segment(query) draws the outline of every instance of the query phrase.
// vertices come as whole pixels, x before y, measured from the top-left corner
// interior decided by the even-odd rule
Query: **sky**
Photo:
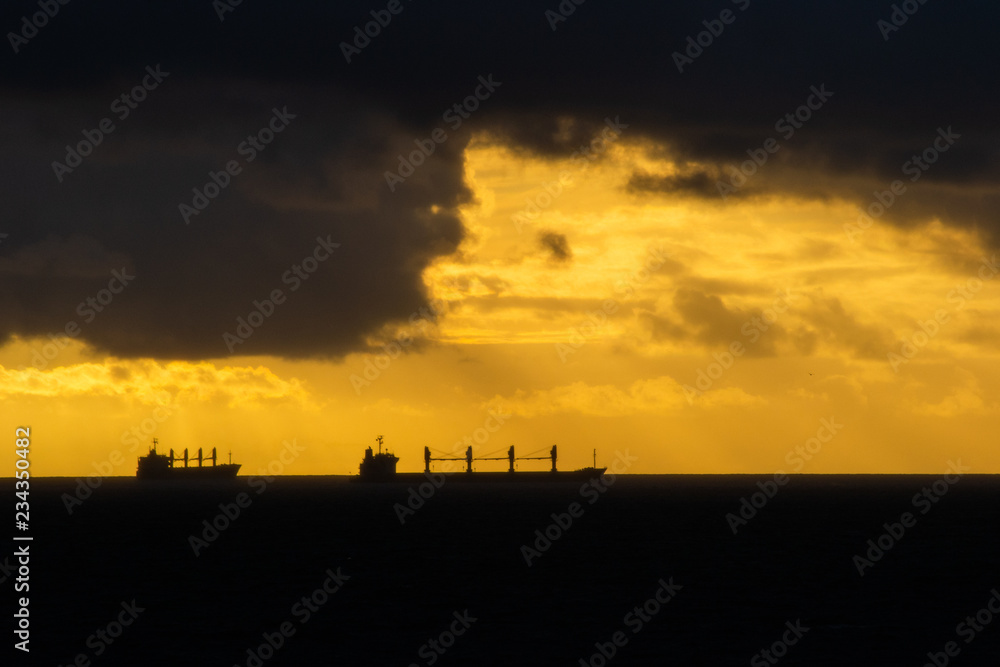
[[[212,449],[243,464],[242,474],[352,474],[377,435],[400,457],[399,470],[420,470],[424,446],[443,456],[542,453],[557,443],[563,470],[628,459],[631,473],[939,473],[956,460],[978,473],[1000,473],[992,432],[1000,411],[998,340],[1000,202],[993,4],[841,1],[797,5],[759,0],[629,4],[516,1],[494,5],[408,2],[103,2],[62,4],[16,1],[0,9],[5,41],[0,80],[0,390],[4,430],[30,425],[34,475],[131,475],[154,437],[164,449]],[[502,461],[476,463],[479,470],[504,469]]]

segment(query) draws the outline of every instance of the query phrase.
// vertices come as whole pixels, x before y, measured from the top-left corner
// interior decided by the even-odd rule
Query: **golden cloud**
[[[563,413],[574,413],[597,416],[619,416],[641,414],[659,414],[686,409],[691,406],[680,383],[667,375],[656,378],[636,381],[626,390],[610,385],[589,385],[581,381],[558,387],[530,392],[519,390],[509,397],[496,396],[490,401],[489,405],[502,405],[504,410],[521,417],[532,417]],[[765,399],[750,394],[738,387],[726,387],[705,392],[695,400],[694,405],[703,408],[713,408],[723,406],[763,405]]]
[[[80,363],[43,370],[32,368],[17,370],[0,366],[0,396],[5,398],[30,397],[109,396],[153,404],[218,401],[225,401],[229,407],[261,401],[292,401],[303,404],[310,404],[309,393],[297,379],[284,380],[265,367],[220,367],[208,362],[176,362],[162,363],[152,360],[120,360],[109,358],[100,363]]]

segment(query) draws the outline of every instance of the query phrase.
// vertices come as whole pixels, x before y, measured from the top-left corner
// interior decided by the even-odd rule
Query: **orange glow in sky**
[[[136,458],[154,437],[174,450],[218,447],[254,475],[276,458],[287,440],[305,447],[285,474],[351,474],[378,433],[401,458],[400,470],[420,470],[424,445],[442,452],[462,451],[471,442],[480,456],[515,446],[525,454],[559,443],[563,469],[604,462],[625,449],[638,458],[630,473],[941,472],[956,458],[976,472],[1000,472],[1000,457],[990,435],[998,412],[996,322],[1000,299],[995,255],[974,232],[958,230],[932,218],[917,235],[878,220],[854,239],[844,229],[858,218],[854,202],[780,197],[717,201],[662,194],[639,194],[625,187],[635,170],[669,174],[680,167],[626,131],[592,164],[524,156],[481,137],[466,149],[465,177],[476,198],[460,212],[469,234],[457,253],[435,262],[423,276],[439,317],[417,314],[374,341],[386,354],[352,354],[340,360],[290,361],[275,357],[239,357],[196,362],[105,358],[75,340],[11,339],[0,351],[0,394],[10,435],[18,424],[33,427],[33,471],[39,475],[87,475],[121,453],[113,474],[134,475]],[[501,416],[495,433],[483,429],[491,413]]]

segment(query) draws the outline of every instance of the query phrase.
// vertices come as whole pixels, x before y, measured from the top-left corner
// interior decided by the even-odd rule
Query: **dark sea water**
[[[343,478],[280,477],[251,486],[246,478],[220,483],[158,483],[111,477],[69,515],[61,498],[77,485],[72,479],[31,480],[30,657],[9,649],[10,664],[69,665],[81,654],[93,665],[581,665],[845,665],[925,665],[951,641],[958,650],[949,665],[1000,665],[1000,615],[980,613],[979,631],[958,625],[984,608],[1000,584],[1000,478],[965,475],[933,504],[914,505],[912,497],[941,478],[934,476],[794,476],[734,535],[726,519],[769,478],[753,476],[623,476],[600,494],[595,488],[582,495],[580,482],[471,484],[447,482],[401,524],[393,505],[406,503],[410,484],[352,484]],[[234,505],[242,492],[250,504],[195,555],[189,540],[220,514],[220,503]],[[900,538],[883,537],[889,549],[860,576],[854,561],[906,511],[915,519]],[[521,551],[575,502],[580,506],[569,528],[548,529],[557,538],[527,564]],[[4,572],[7,626],[12,629],[14,573]],[[108,644],[96,638],[96,630],[114,631],[119,615],[132,623]],[[264,641],[284,624],[289,633],[274,651]],[[662,582],[675,585],[664,604],[654,601]],[[621,644],[607,660],[594,644],[610,652],[616,632]],[[133,620],[122,608],[133,601],[142,609]],[[0,556],[15,564],[10,538]],[[781,658],[758,655],[776,643]],[[808,629],[798,638],[786,623]],[[315,593],[312,612],[300,603]],[[13,497],[12,481],[3,480],[8,499]],[[250,655],[264,644],[264,661]],[[645,621],[633,613],[645,604]]]

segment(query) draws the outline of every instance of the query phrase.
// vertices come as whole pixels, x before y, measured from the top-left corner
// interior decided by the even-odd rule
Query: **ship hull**
[[[605,472],[607,468],[586,468],[573,471],[475,472],[433,472],[429,475],[443,475],[448,482],[471,483],[547,482],[584,482],[600,476]],[[358,476],[351,478],[354,482],[371,483],[384,483],[389,482],[413,484],[428,481],[428,473],[396,473],[392,476],[378,477],[366,477]]]
[[[220,464],[215,466],[195,467],[176,467],[157,470],[146,470],[140,469],[137,474],[138,479],[192,480],[227,479],[235,479],[242,464]]]

